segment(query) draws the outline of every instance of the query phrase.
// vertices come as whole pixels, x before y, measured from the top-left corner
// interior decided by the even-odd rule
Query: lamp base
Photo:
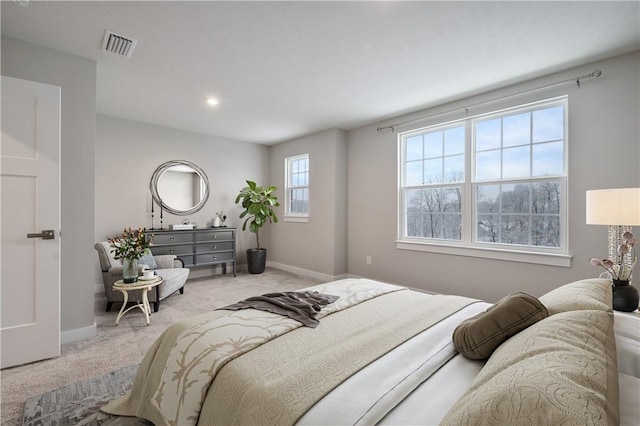
[[[613,309],[618,311],[629,312],[635,311],[638,307],[640,300],[640,296],[638,290],[627,281],[613,280],[612,290],[613,294]]]

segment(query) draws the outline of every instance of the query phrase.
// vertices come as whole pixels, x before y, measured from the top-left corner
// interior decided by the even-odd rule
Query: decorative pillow
[[[139,265],[147,265],[148,269],[152,269],[153,270],[158,269],[158,266],[153,256],[149,250],[147,250],[147,251],[139,260]]]
[[[562,312],[577,310],[600,310],[612,312],[612,293],[611,282],[607,279],[585,279],[564,285],[545,294],[538,299],[547,307],[549,315],[553,315]]]
[[[616,362],[616,348],[612,314],[601,311],[578,310],[556,314],[542,320],[503,343],[493,354],[478,375],[469,389],[453,406],[440,425],[615,425],[619,423],[618,378]]]
[[[503,298],[483,312],[465,320],[455,329],[452,338],[455,348],[466,358],[477,360],[488,358],[498,346],[510,337],[540,320],[548,316],[546,308],[534,297],[524,293],[516,293]]]

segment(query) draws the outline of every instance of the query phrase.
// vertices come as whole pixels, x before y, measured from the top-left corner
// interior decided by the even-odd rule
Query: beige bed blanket
[[[133,415],[151,420],[155,425],[222,424],[292,424],[318,400],[355,372],[435,323],[475,300],[448,296],[431,296],[368,280],[348,279],[314,287],[309,290],[340,296],[339,300],[322,310],[319,317],[325,317],[316,329],[304,328],[296,321],[270,313],[253,310],[236,311],[217,311],[170,327],[152,347],[141,365],[131,393],[110,403],[103,410],[112,414]],[[393,312],[402,312],[403,316],[395,316]]]

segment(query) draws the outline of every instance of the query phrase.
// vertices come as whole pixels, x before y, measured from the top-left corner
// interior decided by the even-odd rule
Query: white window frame
[[[568,190],[568,158],[569,154],[568,115],[568,96],[561,96],[553,98],[514,106],[429,126],[405,131],[398,134],[398,189],[397,206],[398,222],[396,249],[419,251],[512,261],[566,267],[570,267],[571,259],[568,241],[568,211],[569,207]],[[461,124],[465,124],[465,178],[463,182],[454,182],[443,186],[462,186],[462,196],[461,219],[462,231],[460,240],[431,239],[406,236],[406,232],[404,170],[406,162],[405,140],[409,137],[440,128],[452,127]],[[564,105],[564,162],[562,175],[549,177],[536,177],[520,179],[498,179],[490,181],[475,181],[475,138],[472,132],[474,128],[473,123],[479,120],[515,113],[540,109],[554,105]],[[539,182],[552,179],[561,181],[560,186],[562,204],[560,208],[560,247],[556,248],[489,243],[476,242],[477,206],[476,193],[479,184],[500,183],[504,184],[528,182]]]
[[[285,158],[285,214],[283,220],[289,222],[298,222],[305,223],[309,221],[310,201],[310,193],[309,189],[310,185],[310,157],[308,153]],[[307,213],[292,212],[290,211],[291,205],[290,195],[291,189],[306,189],[309,196],[307,200],[308,204]],[[308,175],[307,185],[293,185],[291,181],[291,175],[292,171],[291,166],[293,162],[303,159],[307,159],[308,169],[307,171]]]

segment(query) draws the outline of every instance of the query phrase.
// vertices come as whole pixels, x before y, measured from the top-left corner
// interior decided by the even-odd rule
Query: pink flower
[[[622,257],[623,256],[629,252],[629,247],[627,244],[623,244],[619,246],[618,251],[618,255]]]
[[[621,237],[622,242],[617,251],[616,259],[604,259],[602,260],[594,258],[590,259],[590,264],[594,266],[600,266],[606,269],[612,279],[626,280],[630,280],[633,269],[637,261],[635,253],[635,246],[638,242],[631,232],[627,231]]]
[[[638,243],[638,239],[634,237],[631,233],[627,231],[622,235],[623,244],[627,245],[634,246]]]

